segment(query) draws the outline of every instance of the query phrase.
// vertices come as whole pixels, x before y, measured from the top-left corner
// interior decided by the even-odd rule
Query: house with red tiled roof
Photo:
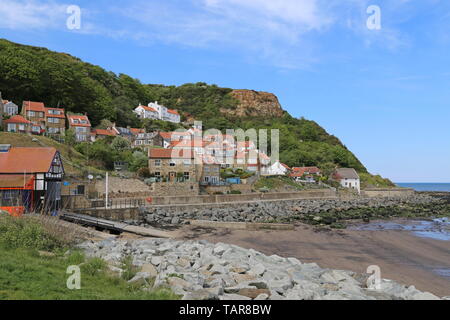
[[[64,134],[65,130],[65,110],[62,108],[45,107],[44,102],[23,101],[21,114],[28,120],[32,121],[31,132],[35,134],[41,134],[45,132],[52,134]]]
[[[23,101],[21,115],[28,120],[32,122],[31,129],[32,134],[40,134],[44,133],[46,128],[45,113],[46,113],[45,106],[43,102]]]
[[[91,124],[87,115],[81,115],[69,114],[67,116],[69,129],[73,129],[75,133],[75,137],[77,142],[86,142],[90,141],[91,133]]]
[[[117,132],[111,129],[95,129],[91,131],[91,141],[95,141],[98,139],[100,139],[108,137],[113,137],[117,136]]]
[[[153,148],[148,150],[149,162],[149,169],[151,176],[155,178],[157,182],[197,182],[197,167],[195,161],[195,153],[190,150],[157,148]]]
[[[295,181],[302,182],[308,182],[312,183],[316,181],[314,177],[316,176],[317,177],[321,175],[321,170],[317,167],[293,167],[289,177],[293,178]]]
[[[43,212],[54,213],[61,208],[61,184],[64,174],[64,169],[61,157],[58,151],[54,148],[26,148],[12,147],[9,145],[0,145],[0,210],[4,210],[15,216],[21,215],[25,212]]]
[[[6,120],[3,121],[4,125],[4,131],[16,133],[30,133],[32,124],[32,122],[24,118],[23,116],[19,115],[15,115],[10,118]]]
[[[156,119],[176,123],[180,123],[181,119],[180,115],[177,110],[172,109],[168,109],[167,107],[160,105],[157,101],[149,104],[146,106],[140,105],[133,111],[142,119]]]

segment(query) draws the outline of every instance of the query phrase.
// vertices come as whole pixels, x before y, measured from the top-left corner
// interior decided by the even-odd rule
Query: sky
[[[141,0],[78,0],[61,1],[43,0],[0,0],[0,37],[19,43],[45,47],[55,51],[65,52],[116,73],[124,73],[148,83],[175,84],[202,82],[238,89],[249,89],[271,92],[277,95],[283,108],[295,117],[303,117],[316,121],[330,133],[338,137],[361,160],[371,173],[380,174],[396,182],[450,182],[450,1],[446,0]]]

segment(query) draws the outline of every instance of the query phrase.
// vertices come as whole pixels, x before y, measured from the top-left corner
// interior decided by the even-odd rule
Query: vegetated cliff
[[[279,118],[283,116],[284,112],[276,95],[272,93],[241,89],[239,90],[234,90],[229,94],[239,102],[235,110],[230,110],[222,107],[220,111],[226,115],[241,117],[275,117]]]
[[[364,166],[350,150],[336,137],[329,134],[316,122],[302,118],[296,119],[283,110],[277,98],[274,94],[249,90],[235,90],[207,84],[203,82],[189,83],[179,86],[168,86],[157,84],[143,84],[138,80],[127,75],[110,72],[65,53],[54,52],[44,48],[23,45],[0,39],[0,89],[4,99],[12,100],[20,106],[23,100],[42,101],[48,106],[63,107],[66,111],[87,113],[93,125],[98,125],[103,118],[113,121],[119,126],[145,127],[149,129],[173,130],[175,126],[171,123],[160,121],[140,121],[132,111],[140,103],[145,104],[154,101],[179,111],[183,121],[194,118],[203,122],[204,129],[215,128],[220,130],[241,128],[245,130],[250,128],[261,129],[280,129],[280,160],[290,166],[317,166],[330,170],[336,166],[354,168],[365,176],[371,177]],[[380,177],[376,179],[376,185],[390,185]]]

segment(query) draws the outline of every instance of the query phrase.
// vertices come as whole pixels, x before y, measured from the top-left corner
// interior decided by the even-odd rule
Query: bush
[[[52,250],[60,246],[64,243],[55,236],[46,231],[42,224],[30,218],[18,218],[7,216],[0,216],[0,244],[7,248],[27,248],[41,250]]]
[[[238,190],[232,190],[231,189],[230,194],[242,194],[242,192]]]
[[[139,178],[143,178],[146,179],[151,177],[151,175],[149,169],[150,168],[143,167],[145,168],[141,168],[137,170],[137,173],[136,173]]]

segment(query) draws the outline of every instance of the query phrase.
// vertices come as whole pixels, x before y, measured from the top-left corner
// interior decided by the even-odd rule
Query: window
[[[188,172],[184,172],[183,176],[186,181],[188,181],[190,178],[190,173]]]
[[[155,177],[160,178],[161,177],[161,173],[159,172],[155,172]]]
[[[15,132],[16,130],[16,124],[9,123],[7,127],[8,132]]]
[[[156,159],[155,162],[155,166],[161,166],[161,160],[160,159]]]
[[[51,123],[59,123],[59,119],[57,118],[48,118],[48,122]]]
[[[170,165],[172,167],[176,166],[176,164],[173,160],[172,162],[171,160]]]
[[[190,159],[186,159],[184,160],[183,161],[184,165],[187,166],[191,165],[191,160]]]
[[[28,116],[33,117],[35,117],[35,112],[33,111],[28,111]]]
[[[19,129],[20,131],[24,131],[25,129],[25,125],[21,124],[19,124]]]

